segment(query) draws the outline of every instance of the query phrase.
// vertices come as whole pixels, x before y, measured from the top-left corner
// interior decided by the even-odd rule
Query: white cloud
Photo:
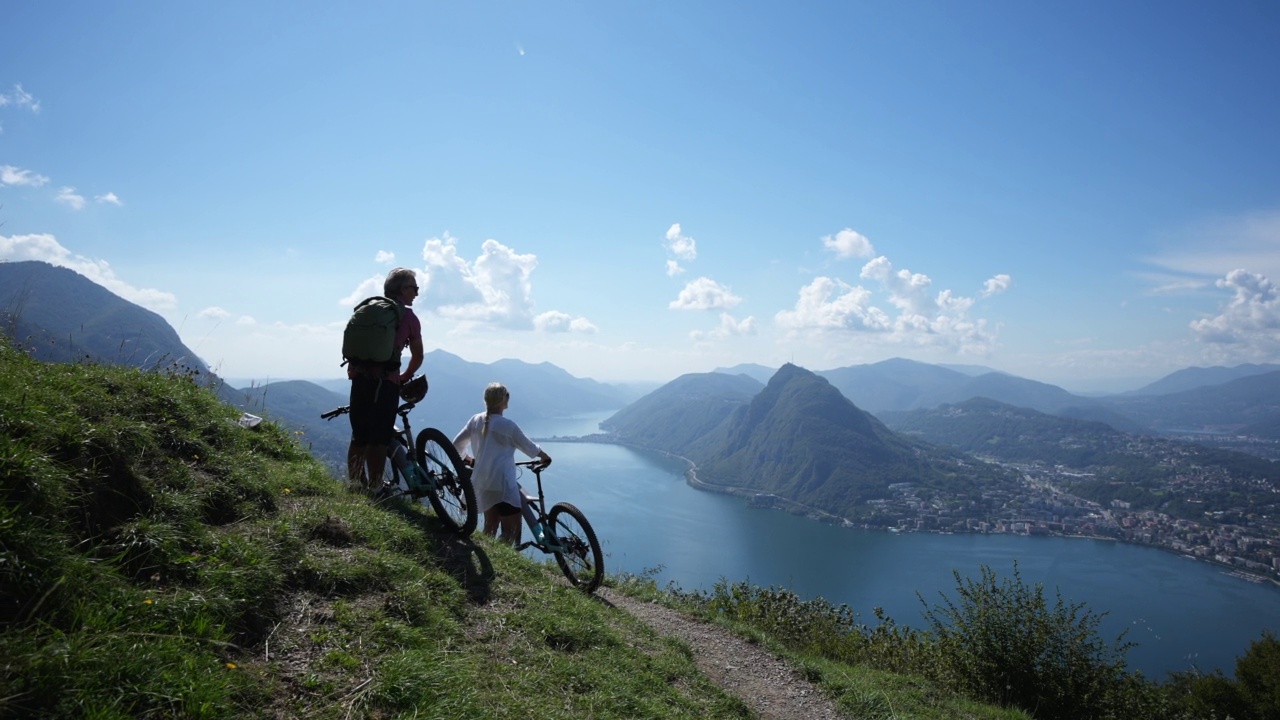
[[[58,243],[55,237],[49,234],[28,234],[30,235],[0,236],[0,260],[21,261],[36,260],[71,269],[127,300],[157,312],[177,307],[176,297],[171,293],[153,289],[137,288],[116,277],[109,264],[104,260],[94,260],[73,254]]]
[[[742,302],[742,298],[735,295],[726,287],[706,277],[701,277],[689,282],[676,299],[669,303],[669,309],[692,310],[731,309]]]
[[[255,318],[251,316],[242,316],[236,320],[236,325],[241,326],[255,326],[258,324]]]
[[[520,254],[491,238],[483,243],[481,255],[472,263],[459,256],[454,239],[446,235],[444,239],[430,239],[424,246],[423,256],[426,261],[428,280],[419,304],[447,319],[485,323],[509,329],[531,329],[533,325],[533,310],[531,275],[538,262],[533,254]]]
[[[749,317],[739,321],[727,312],[721,312],[720,317],[720,326],[708,332],[694,331],[690,333],[691,338],[697,341],[708,339],[717,339],[738,336],[752,336],[757,334],[757,324],[754,317]]]
[[[837,279],[819,277],[801,290],[795,308],[777,313],[775,322],[792,335],[821,335],[833,332],[872,333],[886,343],[949,348],[964,353],[984,354],[992,348],[995,338],[987,329],[985,320],[969,318],[969,313],[975,303],[972,298],[955,295],[949,290],[932,293],[932,281],[928,276],[903,270],[894,271],[889,261],[882,256],[865,264],[861,272],[862,279],[876,280],[886,292],[888,304],[897,312],[892,315],[874,304],[872,291],[860,286],[853,287]],[[995,276],[986,286],[997,290],[1005,286],[1004,276]]]
[[[395,254],[392,252],[379,250],[375,256],[375,262],[384,265],[391,265],[395,259]]]
[[[534,317],[534,326],[538,331],[552,333],[572,332],[585,333],[594,333],[598,330],[590,321],[582,317],[575,318],[566,313],[558,311],[549,311]]]
[[[1235,356],[1245,359],[1271,360],[1280,348],[1280,296],[1275,285],[1265,276],[1237,268],[1216,282],[1217,287],[1233,291],[1233,296],[1218,315],[1193,321],[1190,326],[1193,336],[1202,343],[1234,347],[1229,349]]]
[[[338,304],[349,309],[354,307],[359,302],[369,297],[376,295],[382,295],[385,277],[375,275],[360,282],[356,287],[349,295],[338,300]]]
[[[667,269],[666,273],[670,278],[680,274],[684,273],[685,269],[679,265],[678,261],[667,259],[666,264]]]
[[[23,169],[10,165],[4,165],[0,167],[0,184],[9,185],[17,185],[38,187],[47,183],[50,178],[34,173],[29,170]]]
[[[99,203],[107,203],[119,206],[123,205],[122,201],[112,192],[108,192],[104,194],[95,196],[95,201]]]
[[[229,317],[230,313],[221,307],[215,306],[206,308],[197,313],[197,318],[208,319],[222,320]]]
[[[1012,280],[1010,276],[1006,274],[998,274],[989,279],[985,282],[981,293],[982,297],[990,297],[1007,291],[1012,285]]]
[[[794,331],[860,330],[878,332],[888,331],[892,326],[887,314],[871,305],[871,292],[861,287],[852,287],[841,281],[826,277],[817,277],[811,283],[800,290],[795,309],[778,312],[775,317],[775,322],[784,329]]]
[[[824,247],[836,253],[837,257],[843,258],[860,257],[870,257],[874,255],[874,248],[866,237],[849,228],[845,228],[834,235],[823,236],[822,241]]]
[[[24,108],[34,113],[39,113],[41,108],[41,104],[39,100],[35,99],[33,95],[24,90],[20,84],[15,84],[13,92],[8,94],[0,94],[0,107],[11,105],[20,108]]]
[[[696,241],[692,237],[684,236],[679,222],[670,227],[666,233],[667,248],[678,259],[689,261],[695,260],[697,256]]]
[[[65,186],[60,188],[55,198],[58,202],[62,202],[77,211],[83,209],[86,203],[85,198],[75,192],[75,188],[70,186]]]

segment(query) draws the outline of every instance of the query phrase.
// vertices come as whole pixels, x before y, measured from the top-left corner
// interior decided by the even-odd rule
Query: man
[[[395,336],[395,355],[389,363],[375,363],[355,361],[348,362],[348,376],[352,383],[349,404],[352,435],[348,453],[348,476],[353,488],[362,488],[369,493],[376,493],[381,487],[388,446],[393,433],[402,384],[411,379],[423,362],[423,347],[420,321],[410,308],[419,292],[416,276],[412,269],[396,268],[389,273],[384,283],[384,296],[398,303],[402,310]],[[411,354],[407,369],[400,371],[401,354],[406,345]]]

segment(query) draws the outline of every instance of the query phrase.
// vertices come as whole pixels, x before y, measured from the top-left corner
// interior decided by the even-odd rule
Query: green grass
[[[269,423],[247,430],[235,422],[239,414],[200,386],[199,378],[88,364],[45,364],[0,343],[0,655],[0,716],[46,718],[412,718],[750,718],[753,713],[698,672],[690,647],[655,632],[621,610],[567,587],[555,566],[537,563],[482,535],[459,541],[426,508],[401,501],[379,505],[349,493],[298,445],[293,435]],[[1024,718],[1025,714],[972,702],[918,675],[894,673],[823,651],[826,634],[840,631],[840,621],[816,611],[785,627],[719,617],[719,622],[790,658],[850,715],[859,718]],[[615,588],[714,617],[680,592],[658,589],[644,578],[609,578]]]

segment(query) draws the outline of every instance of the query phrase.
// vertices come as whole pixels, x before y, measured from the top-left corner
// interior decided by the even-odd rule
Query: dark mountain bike
[[[469,536],[478,526],[475,493],[470,478],[470,470],[464,466],[453,444],[442,431],[429,427],[422,430],[414,442],[408,413],[425,397],[428,388],[424,376],[405,384],[401,391],[402,404],[396,409],[402,423],[396,426],[388,450],[388,463],[384,471],[384,483],[377,496],[386,499],[407,495],[417,500],[426,497],[438,518],[451,529],[463,536]],[[342,406],[320,415],[327,420],[349,413],[349,406]]]
[[[516,466],[531,469],[537,478],[537,498],[529,498],[536,519],[529,522],[534,539],[520,545],[518,549],[534,548],[554,556],[560,568],[571,584],[589,594],[598,588],[604,577],[603,553],[595,532],[583,513],[575,506],[566,502],[557,503],[547,512],[541,476],[544,466],[539,460],[516,462]]]

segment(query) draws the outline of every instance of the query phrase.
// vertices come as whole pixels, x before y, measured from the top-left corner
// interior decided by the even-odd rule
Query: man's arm
[[[411,358],[407,367],[400,377],[400,382],[403,383],[411,379],[416,371],[420,368],[423,362],[424,356],[423,344],[421,336],[411,337],[409,342],[409,346],[411,353]]]

